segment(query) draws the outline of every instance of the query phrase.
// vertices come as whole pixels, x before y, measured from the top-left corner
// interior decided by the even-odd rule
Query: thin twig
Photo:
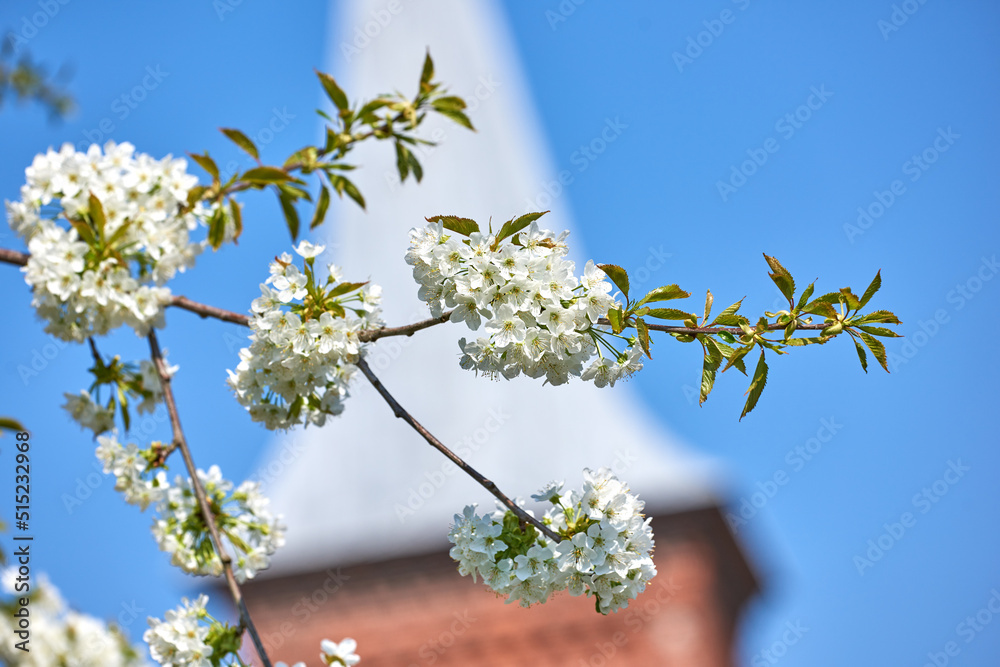
[[[738,337],[746,335],[740,327],[694,327],[663,325],[647,323],[647,328],[651,331],[656,331],[686,335],[729,333]],[[815,323],[811,324],[801,323],[797,325],[796,330],[822,330],[828,328],[832,323]],[[767,331],[784,330],[787,324],[771,323],[767,326]],[[596,323],[602,325],[611,325],[610,321],[606,318],[600,318]],[[751,326],[752,331],[756,330]]]
[[[362,357],[356,364],[361,371],[391,408],[395,416],[405,421],[433,447],[438,450],[499,500],[524,523],[530,523],[555,542],[560,542],[561,538],[547,526],[537,519],[531,516],[504,494],[500,490],[495,484],[480,473],[449,449],[434,436],[400,405],[371,370]]]
[[[0,262],[8,263],[19,266],[26,266],[29,256],[31,255],[13,250],[4,248],[0,248]]]
[[[203,487],[197,474],[197,470],[182,430],[178,412],[170,384],[171,379],[161,353],[155,331],[151,331],[148,337],[152,359],[159,375],[165,400],[173,430],[174,446],[180,449],[186,467],[204,520],[208,528],[214,547],[220,558],[231,597],[239,611],[242,625],[250,635],[259,657],[265,667],[272,667],[260,637],[254,625],[243,598],[242,592],[233,572],[231,558],[221,540],[213,513]]]

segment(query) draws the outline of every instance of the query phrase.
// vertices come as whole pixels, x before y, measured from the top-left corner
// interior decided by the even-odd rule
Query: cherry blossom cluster
[[[480,577],[496,593],[507,596],[507,603],[517,600],[524,606],[546,601],[552,593],[567,589],[573,597],[584,594],[595,597],[597,610],[604,614],[624,608],[643,590],[656,572],[651,556],[654,543],[649,520],[642,515],[643,504],[607,467],[594,472],[585,468],[583,490],[563,492],[563,483],[551,483],[532,498],[552,504],[541,520],[563,538],[559,543],[550,540],[530,525],[522,526],[516,515],[499,505],[496,512],[482,516],[475,513],[475,505],[467,506],[462,514],[456,516],[449,538],[453,545],[449,555],[458,562],[460,574]]]
[[[509,379],[522,374],[535,378],[544,376],[550,384],[564,384],[572,375],[595,381],[598,386],[613,385],[621,376],[628,376],[641,368],[641,350],[635,340],[625,340],[597,322],[618,305],[603,271],[589,260],[580,279],[575,274],[575,263],[567,258],[566,231],[556,237],[551,231],[539,228],[535,221],[523,232],[498,241],[497,235],[476,231],[467,236],[446,229],[441,221],[411,230],[406,262],[413,266],[413,277],[420,286],[418,295],[436,316],[452,308],[452,322],[465,322],[473,332],[482,328],[486,334],[470,341],[460,339],[461,366],[493,377],[502,376]],[[609,340],[617,338],[628,344],[620,353]],[[584,368],[596,354],[598,358]]]
[[[189,206],[188,197],[198,178],[187,173],[187,161],[167,156],[161,160],[136,152],[132,144],[108,142],[103,148],[92,144],[86,153],[75,151],[71,143],[37,156],[26,170],[26,182],[21,189],[21,201],[6,203],[9,224],[26,242],[31,254],[24,272],[33,292],[33,304],[46,323],[46,331],[64,340],[80,341],[126,324],[142,335],[163,323],[163,307],[170,301],[171,291],[163,285],[178,272],[192,266],[205,243],[191,241],[190,234],[216,210],[197,202]]]
[[[222,573],[222,562],[212,545],[208,529],[202,517],[190,478],[177,475],[172,485],[160,466],[164,445],[155,442],[149,449],[141,449],[132,443],[124,446],[112,435],[98,437],[97,455],[103,464],[105,472],[116,476],[115,488],[123,493],[126,502],[137,505],[144,510],[152,504],[156,510],[152,531],[160,549],[171,554],[171,562],[189,574],[216,576]],[[247,481],[235,488],[232,482],[223,478],[218,466],[212,466],[207,473],[199,469],[198,476],[215,513],[215,520],[226,548],[234,555],[233,566],[234,574],[241,583],[269,566],[271,555],[284,544],[284,525],[268,510],[269,500],[261,493],[259,483]]]
[[[329,263],[325,280],[321,282],[315,274],[315,258],[325,247],[303,241],[294,249],[305,261],[301,270],[286,252],[270,264],[270,277],[260,286],[262,295],[252,302],[250,347],[242,349],[236,371],[229,371],[229,384],[254,421],[262,422],[270,429],[287,429],[299,423],[323,425],[329,415],[338,415],[343,411],[350,381],[357,369],[354,364],[364,351],[357,332],[382,326],[380,311],[381,287],[371,284],[342,282],[339,267]]]
[[[211,659],[216,650],[210,641],[209,635],[214,624],[206,610],[208,596],[202,595],[193,601],[183,598],[181,607],[166,612],[164,621],[153,617],[148,618],[149,629],[144,633],[143,638],[149,646],[150,655],[158,664],[168,667],[210,667],[214,664]]]
[[[182,606],[166,612],[164,620],[152,617],[148,619],[149,628],[142,637],[148,644],[152,658],[160,665],[167,667],[211,667],[224,664],[244,665],[235,653],[240,649],[242,630],[218,622],[206,610],[208,596],[202,595],[193,601],[183,598]],[[341,665],[349,667],[357,664],[361,660],[355,653],[357,645],[354,639],[347,638],[338,643],[326,639],[322,640],[320,657],[325,665]],[[278,662],[274,667],[287,667],[284,662]],[[301,662],[292,667],[305,667],[305,663]],[[231,659],[229,663],[223,661]]]
[[[0,633],[5,639],[0,644],[0,663],[13,667],[49,667],[53,665],[71,665],[75,667],[145,667],[148,663],[141,658],[141,647],[131,645],[119,627],[69,608],[56,588],[41,574],[31,582],[30,592],[26,592],[23,583],[19,582],[17,568],[11,567],[2,571],[3,592],[14,597],[8,604],[0,595]],[[22,606],[16,602],[24,597],[29,599],[30,618],[29,641],[24,645],[29,651],[18,648],[19,636],[18,617],[13,614]]]

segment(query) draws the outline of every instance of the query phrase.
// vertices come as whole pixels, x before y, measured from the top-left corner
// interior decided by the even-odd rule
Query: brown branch
[[[651,331],[656,331],[686,335],[728,333],[738,337],[746,335],[740,327],[694,327],[647,324],[647,328]],[[822,330],[830,327],[831,322],[809,324],[799,323],[795,330]],[[767,326],[767,331],[784,330],[787,324],[772,323]],[[606,318],[600,318],[596,323],[602,325],[611,325],[610,321]],[[755,331],[755,327],[751,327],[751,331]]]
[[[179,415],[171,388],[171,379],[161,353],[155,331],[150,331],[148,338],[152,359],[160,377],[164,398],[169,414],[173,432],[174,446],[180,449],[203,518],[209,530],[213,545],[221,560],[225,576],[231,596],[239,611],[242,625],[250,635],[258,655],[265,667],[272,667],[270,661],[244,601],[241,590],[233,572],[231,558],[223,544],[209,503],[181,427]]]
[[[8,263],[19,266],[25,266],[30,255],[26,253],[22,253],[14,250],[4,248],[0,248],[0,262]]]
[[[250,317],[246,315],[194,301],[182,295],[174,295],[168,305],[192,312],[204,318],[211,318],[248,327]],[[410,324],[394,327],[384,327],[377,329],[368,329],[357,332],[360,342],[372,342],[381,338],[396,336],[410,336],[419,331],[448,321],[452,311],[447,311],[438,316]],[[0,248],[0,262],[22,266],[26,265],[29,254],[3,248]]]
[[[530,523],[555,542],[560,542],[561,538],[547,526],[537,519],[531,516],[504,494],[500,490],[495,484],[473,468],[448,448],[435,437],[398,403],[372,371],[363,358],[356,364],[361,371],[390,407],[396,417],[405,421],[433,447],[439,451],[498,499],[524,523]]]

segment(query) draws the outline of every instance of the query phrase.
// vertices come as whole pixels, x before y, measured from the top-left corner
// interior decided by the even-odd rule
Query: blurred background
[[[866,376],[846,339],[771,361],[769,385],[754,413],[738,423],[747,381],[730,370],[699,409],[700,354],[665,341],[626,389],[684,456],[713,461],[713,492],[761,587],[739,620],[734,659],[740,665],[995,664],[1000,654],[996,354],[983,334],[997,326],[998,7],[990,2],[485,2],[479,10],[445,11],[448,5],[396,2],[263,4],[237,0],[185,0],[167,4],[6,1],[0,8],[0,29],[15,55],[27,54],[56,72],[77,109],[61,121],[7,96],[0,111],[0,196],[14,200],[34,154],[68,141],[82,148],[112,138],[156,156],[206,150],[230,168],[248,167],[216,128],[237,126],[256,138],[266,161],[276,162],[323,135],[314,67],[348,81],[348,95],[415,86],[424,45],[436,55],[438,77],[476,104],[469,112],[484,137],[512,131],[506,166],[523,162],[510,214],[549,207],[573,233],[578,256],[621,264],[651,286],[679,282],[696,310],[710,287],[720,308],[746,295],[744,313],[774,309],[778,297],[760,253],[777,256],[803,286],[816,277],[823,292],[849,285],[861,291],[881,268],[883,287],[870,306],[894,310],[906,338],[888,341],[890,375],[871,362]],[[159,616],[202,585],[173,570],[148,533],[150,517],[124,504],[100,472],[91,442],[58,407],[63,393],[89,386],[89,352],[44,334],[25,287],[11,266],[3,299],[1,413],[19,418],[34,433],[35,570],[47,572],[73,606],[121,622],[134,640],[140,638],[147,615]],[[234,368],[245,332],[173,311],[161,340],[181,370],[175,382],[185,427],[201,465],[219,463],[228,478],[256,476],[278,446],[272,434],[251,423],[225,387],[225,368]],[[289,244],[277,204],[269,194],[247,197],[240,245],[204,255],[195,269],[173,281],[173,292],[239,312],[257,295],[269,258]],[[434,171],[497,159],[487,149],[475,156],[476,135],[448,137],[427,162],[429,188]],[[357,230],[351,206],[336,206],[319,238],[335,245],[339,229]],[[142,359],[146,347],[128,331],[102,342],[102,351]],[[393,221],[402,243],[419,216],[463,210],[417,210],[411,219]],[[375,170],[369,197],[395,189]],[[24,249],[10,229],[0,229],[0,246]],[[420,394],[427,377],[413,377],[400,395]],[[11,498],[12,472],[0,475],[0,498]],[[426,33],[451,43],[406,46]],[[144,439],[169,437],[162,417]],[[361,498],[348,512],[360,514],[381,498]],[[447,32],[475,26],[476,41]],[[362,79],[370,71],[386,71],[386,83]],[[3,461],[10,462],[8,437],[0,440]]]

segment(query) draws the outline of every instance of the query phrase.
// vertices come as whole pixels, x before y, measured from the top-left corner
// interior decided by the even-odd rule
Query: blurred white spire
[[[439,144],[419,155],[426,173],[422,183],[399,184],[391,144],[367,146],[352,153],[355,180],[368,202],[367,214],[348,202],[333,206],[324,227],[329,256],[343,266],[346,280],[372,280],[384,287],[384,318],[391,327],[429,317],[404,259],[408,230],[435,214],[452,214],[499,223],[528,210],[556,177],[501,9],[495,3],[445,0],[419,4],[404,0],[355,0],[336,4],[327,70],[334,74],[352,100],[394,90],[413,95],[426,49],[430,48],[439,80],[467,100],[477,134],[438,118],[429,119],[425,135]],[[651,418],[628,385],[602,390],[580,380],[556,388],[528,378],[493,382],[458,368],[458,338],[471,334],[464,325],[444,324],[408,338],[383,339],[369,355],[369,364],[407,410],[509,495],[526,497],[551,479],[565,479],[569,487],[580,487],[583,467],[613,466],[654,511],[713,504],[718,486],[714,463],[689,453],[665,427]],[[271,573],[282,573],[362,560],[386,558],[444,548],[453,514],[474,501],[492,509],[492,497],[456,469],[391,412],[360,374],[343,417],[331,419],[326,428],[298,430],[277,440],[260,465],[268,474],[267,491],[289,527],[286,548],[279,550]],[[556,231],[571,228],[568,197],[540,201],[553,209],[540,223]]]

